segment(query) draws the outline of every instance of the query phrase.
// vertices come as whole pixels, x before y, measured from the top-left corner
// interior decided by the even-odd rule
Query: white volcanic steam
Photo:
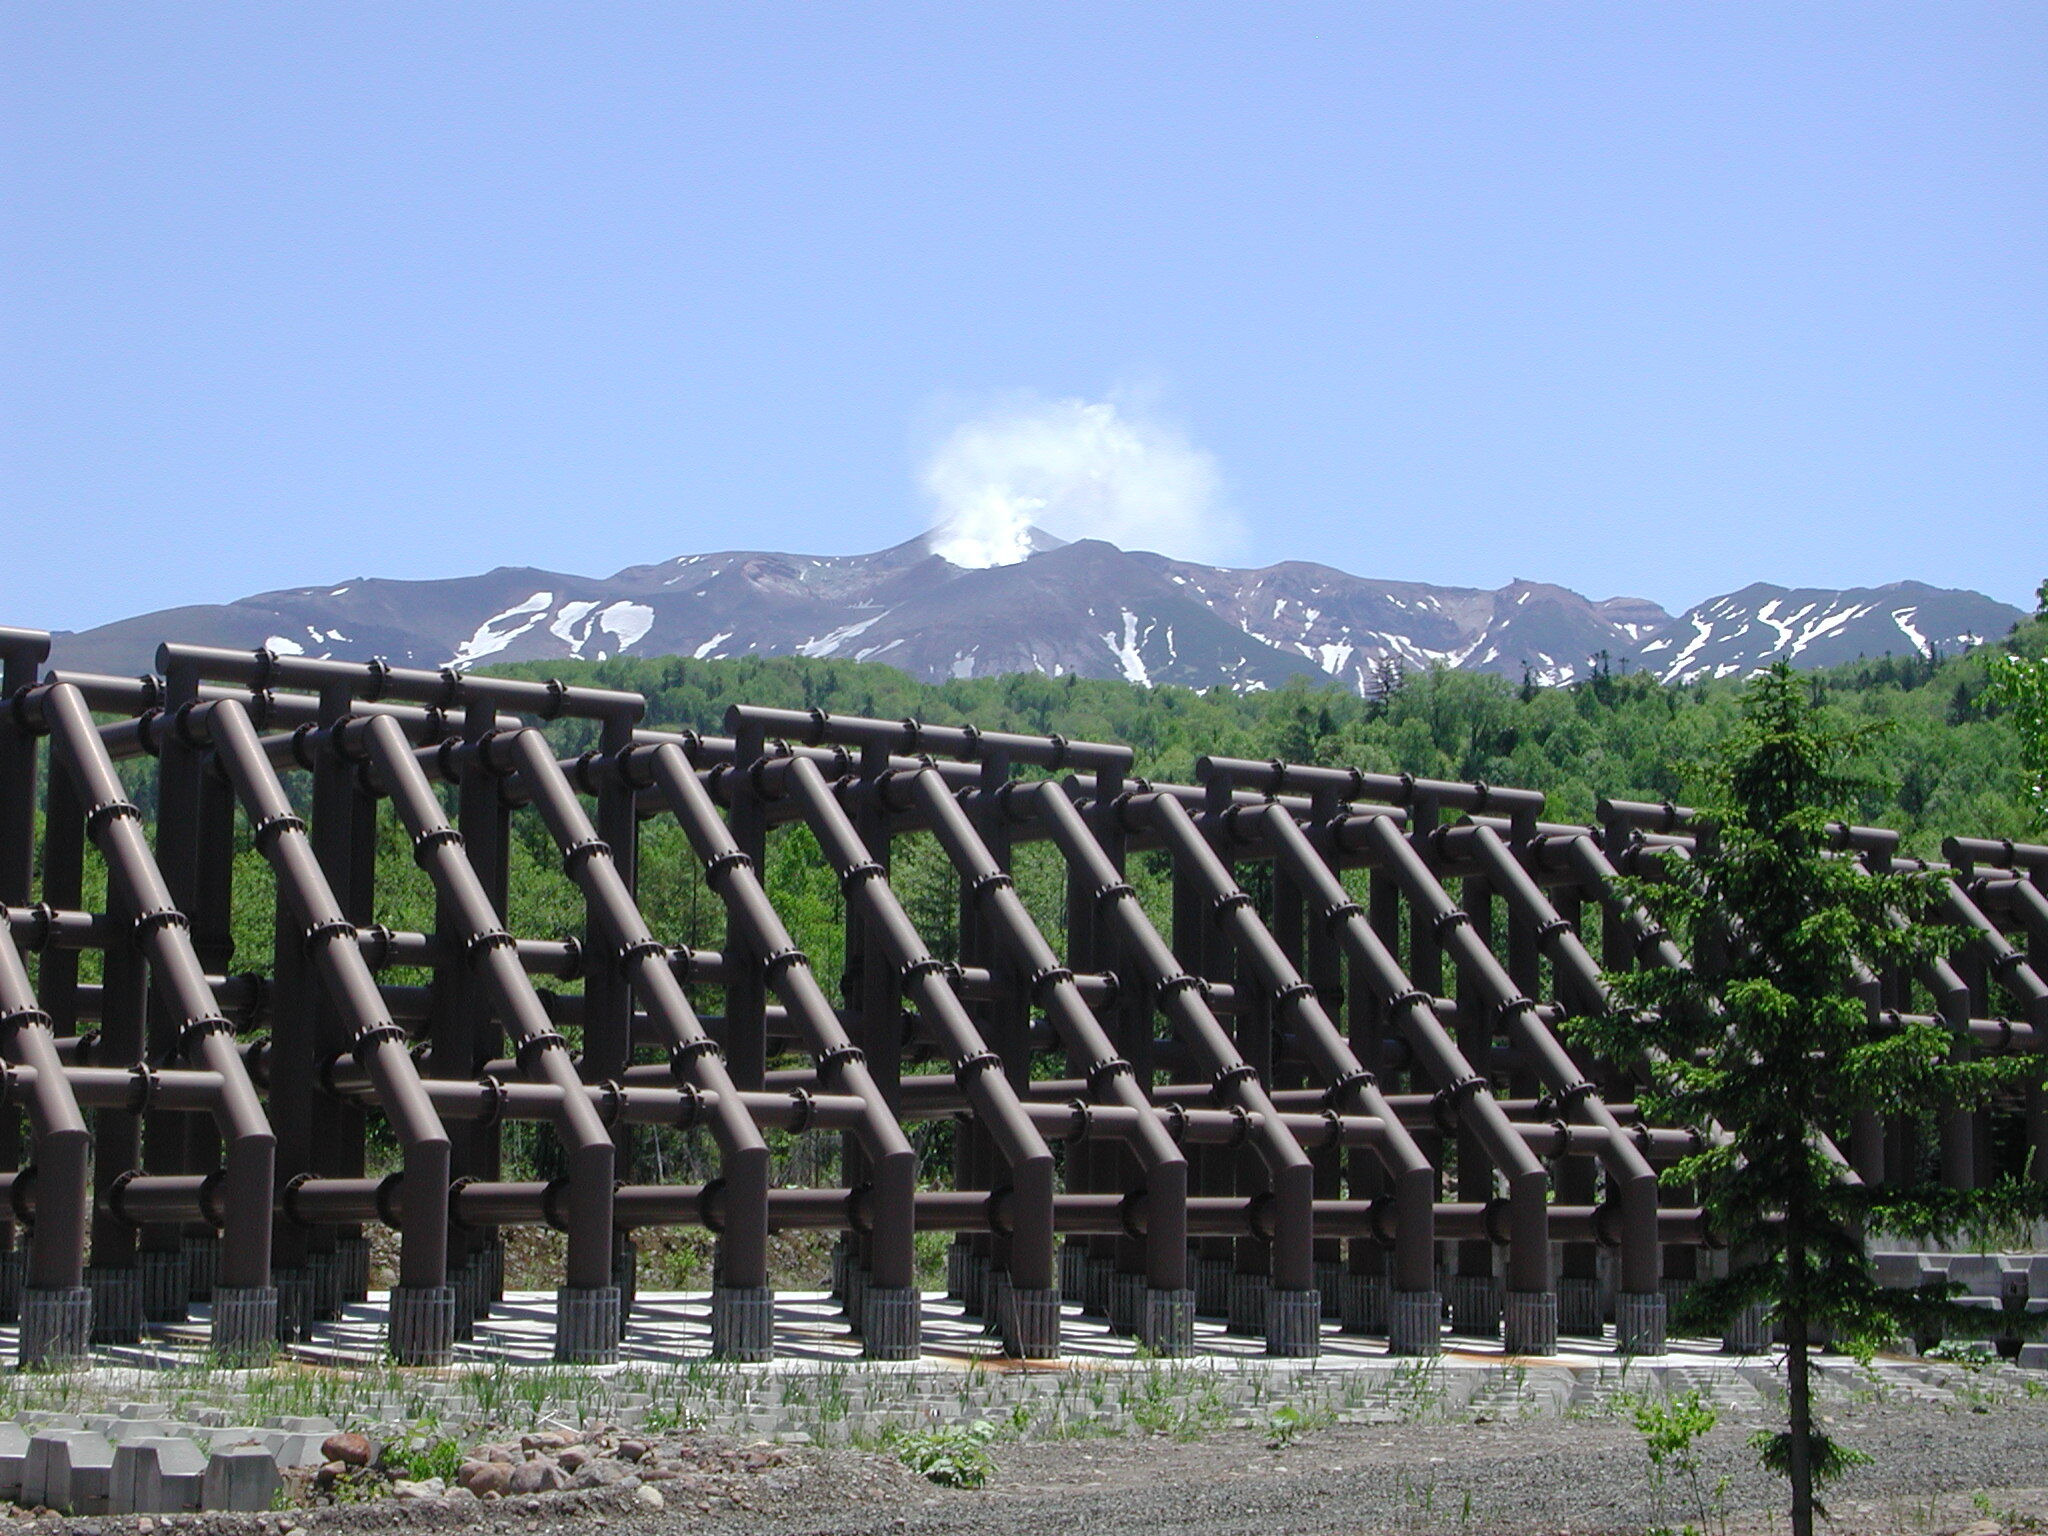
[[[1068,538],[1099,538],[1132,549],[1153,549],[1191,559],[1209,559],[1226,552],[1236,530],[1219,505],[1219,477],[1214,459],[1168,426],[1123,412],[1112,402],[1030,400],[982,415],[955,428],[926,463],[920,479],[940,514],[931,549],[957,567],[979,568],[1020,562],[1031,553],[1030,529],[1035,525]]]

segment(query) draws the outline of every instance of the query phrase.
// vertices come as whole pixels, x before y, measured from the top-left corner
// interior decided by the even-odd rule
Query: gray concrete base
[[[185,1263],[189,1302],[202,1305],[209,1303],[218,1280],[219,1254],[219,1238],[212,1235],[197,1236],[187,1235],[180,1241]]]
[[[450,1364],[454,1355],[457,1304],[453,1287],[444,1285],[436,1287],[394,1287],[390,1296],[387,1346],[393,1359],[401,1365],[435,1366]]]
[[[872,1360],[898,1361],[919,1359],[922,1347],[920,1293],[913,1287],[879,1287],[868,1284],[864,1288],[860,1333],[863,1341],[863,1357]]]
[[[1441,1353],[1442,1299],[1436,1291],[1414,1292],[1391,1291],[1388,1298],[1387,1327],[1389,1354],[1405,1356],[1435,1356]]]
[[[1146,1289],[1146,1277],[1141,1273],[1117,1271],[1111,1275],[1109,1315],[1111,1326],[1116,1331],[1134,1335],[1139,1328]]]
[[[18,1361],[23,1367],[53,1365],[75,1361],[89,1353],[91,1341],[92,1291],[85,1286],[47,1289],[26,1287],[21,1291],[20,1326]]]
[[[1270,1278],[1261,1274],[1244,1274],[1233,1271],[1229,1281],[1226,1315],[1226,1325],[1230,1331],[1263,1336],[1267,1326],[1267,1294],[1270,1289]]]
[[[1558,1311],[1558,1326],[1561,1334],[1583,1337],[1600,1337],[1604,1331],[1604,1322],[1601,1289],[1598,1279],[1565,1276],[1557,1281]]]
[[[1667,1299],[1661,1292],[1640,1294],[1623,1292],[1616,1295],[1615,1303],[1617,1352],[1624,1355],[1662,1355],[1667,1348]]]
[[[241,1288],[216,1286],[212,1294],[211,1348],[221,1360],[238,1362],[266,1360],[275,1352],[279,1333],[279,1294],[275,1286]]]
[[[1228,1259],[1197,1258],[1192,1266],[1196,1310],[1199,1316],[1224,1317],[1228,1316],[1230,1280],[1235,1268]]]
[[[143,1250],[137,1254],[141,1307],[144,1320],[153,1323],[177,1323],[186,1320],[189,1306],[189,1285],[185,1253],[181,1250]]]
[[[84,1279],[93,1296],[92,1339],[95,1344],[130,1344],[139,1342],[142,1335],[143,1317],[139,1271],[131,1266],[95,1266],[85,1268]]]
[[[621,1302],[616,1286],[557,1288],[555,1355],[556,1362],[574,1364],[609,1364],[617,1361],[622,1322]],[[714,1322],[716,1313],[714,1293]]]
[[[1332,1261],[1328,1262],[1319,1261],[1314,1264],[1315,1286],[1322,1299],[1322,1316],[1327,1321],[1341,1321],[1341,1286],[1344,1269],[1341,1262]]]
[[[712,1355],[714,1359],[736,1361],[765,1361],[773,1358],[774,1291],[767,1287],[716,1287],[712,1293]]]
[[[1376,1333],[1386,1331],[1388,1283],[1384,1276],[1347,1273],[1339,1277],[1338,1312],[1340,1327],[1348,1333]]]
[[[1499,1281],[1492,1275],[1454,1275],[1446,1277],[1445,1285],[1453,1332],[1475,1335],[1492,1335],[1498,1333],[1502,1324],[1502,1293]]]
[[[1050,1360],[1060,1358],[1060,1292],[1052,1288],[1021,1288],[1005,1284],[1003,1300],[1004,1317],[1001,1331],[1006,1352],[1014,1358]]]
[[[1511,1292],[1506,1293],[1503,1315],[1503,1334],[1504,1352],[1510,1355],[1555,1355],[1558,1333],[1557,1300],[1553,1291]]]
[[[1287,1291],[1269,1286],[1267,1290],[1267,1317],[1265,1329],[1265,1354],[1276,1358],[1313,1359],[1320,1355],[1320,1326],[1322,1309],[1320,1293],[1314,1290]]]
[[[1766,1307],[1760,1303],[1748,1308],[1729,1322],[1724,1331],[1721,1345],[1723,1353],[1740,1354],[1755,1354],[1767,1351],[1772,1345],[1772,1330],[1766,1318]]]

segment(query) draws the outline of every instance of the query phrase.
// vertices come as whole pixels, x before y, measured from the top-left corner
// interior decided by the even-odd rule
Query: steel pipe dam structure
[[[564,1362],[610,1361],[630,1323],[635,1233],[677,1225],[715,1233],[712,1353],[743,1362],[773,1353],[770,1235],[795,1228],[835,1232],[834,1292],[869,1358],[920,1353],[916,1234],[949,1232],[948,1288],[1018,1357],[1057,1357],[1063,1305],[1080,1305],[1164,1356],[1192,1350],[1196,1314],[1222,1318],[1279,1357],[1314,1357],[1325,1326],[1381,1337],[1395,1354],[1433,1354],[1449,1320],[1518,1354],[1550,1352],[1560,1332],[1612,1337],[1624,1353],[1662,1349],[1668,1298],[1716,1263],[1713,1232],[1659,1170],[1698,1145],[1694,1131],[1646,1124],[1634,1101],[1638,1063],[1588,1060],[1562,1042],[1559,1020],[1604,1006],[1603,972],[1686,962],[1618,884],[1689,851],[1688,810],[1608,801],[1597,826],[1553,824],[1531,791],[1210,756],[1188,786],[1135,779],[1127,747],[955,727],[736,706],[721,738],[645,729],[638,695],[560,684],[166,644],[144,679],[47,672],[47,635],[0,629],[0,895],[9,941],[0,944],[0,1311],[19,1318],[22,1362],[62,1361],[208,1307],[213,1345],[230,1357],[265,1352],[367,1294],[370,1223],[397,1234],[387,1345],[400,1363],[444,1363],[503,1291],[503,1230],[544,1224],[564,1234],[554,1353]],[[2048,848],[1958,840],[1946,849],[1945,913],[1967,936],[1952,960],[1866,982],[1872,1010],[1939,1017],[1969,1051],[2040,1051],[2048,1040]],[[1873,1106],[1839,1137],[1844,1177],[1878,1181],[1933,1164],[1957,1186],[2048,1161],[2048,1100],[1950,1115],[1931,1132]],[[784,824],[809,828],[843,903],[844,975],[818,976],[763,879],[765,853]],[[638,902],[645,823],[679,826],[663,846],[724,920],[717,950],[656,932]],[[928,839],[958,890],[944,935],[891,882],[908,839]],[[402,839],[432,889],[431,929],[399,925],[379,881],[378,840]],[[553,880],[582,921],[571,935],[511,932],[513,881]],[[692,1184],[650,1178],[649,1135],[662,1126],[698,1133],[716,1173]],[[506,1127],[537,1121],[554,1178],[507,1178]],[[1013,879],[1026,852],[1065,879],[1057,923],[1035,914]],[[832,1187],[784,1187],[788,1148],[829,1137]],[[1893,863],[1895,834],[1843,827],[1842,856]],[[949,1188],[921,1176],[918,1145],[951,1135]],[[559,874],[516,857],[518,840],[559,854]],[[237,907],[267,942],[236,952]],[[1150,911],[1129,877],[1152,870]],[[562,757],[562,728],[591,749]]]

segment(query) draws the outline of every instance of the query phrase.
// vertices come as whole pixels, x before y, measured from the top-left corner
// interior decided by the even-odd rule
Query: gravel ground
[[[1145,1435],[996,1444],[994,1477],[979,1491],[938,1489],[882,1454],[803,1447],[750,1448],[704,1436],[682,1473],[659,1482],[659,1509],[639,1490],[617,1487],[487,1499],[385,1501],[263,1515],[80,1519],[16,1517],[11,1530],[206,1536],[325,1536],[424,1528],[515,1536],[544,1531],[586,1536],[667,1536],[681,1528],[729,1536],[922,1536],[1001,1532],[1009,1536],[1116,1536],[1457,1531],[1512,1536],[1642,1530],[1653,1518],[1640,1439],[1627,1421],[1609,1417],[1404,1425],[1348,1425],[1303,1431],[1282,1447],[1255,1431],[1218,1431],[1184,1441]],[[1876,1459],[1851,1474],[1831,1501],[1842,1536],[1931,1536],[2048,1530],[2048,1402],[2028,1399],[1977,1411],[1962,1405],[1903,1401],[1835,1408],[1831,1430]],[[1729,1415],[1701,1442],[1708,1484],[1726,1473],[1729,1536],[1783,1532],[1782,1486],[1758,1473],[1743,1440],[1763,1420]],[[1690,1511],[1674,1502],[1663,1518],[1677,1527]]]

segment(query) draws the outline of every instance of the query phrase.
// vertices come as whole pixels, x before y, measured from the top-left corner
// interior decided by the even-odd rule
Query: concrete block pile
[[[325,1418],[281,1417],[260,1425],[209,1424],[174,1420],[162,1405],[130,1404],[116,1412],[87,1414],[26,1413],[16,1422],[0,1423],[0,1498],[25,1508],[44,1508],[69,1515],[150,1514],[202,1511],[263,1511],[272,1507],[290,1471],[319,1466],[330,1459],[325,1448],[339,1427]]]

